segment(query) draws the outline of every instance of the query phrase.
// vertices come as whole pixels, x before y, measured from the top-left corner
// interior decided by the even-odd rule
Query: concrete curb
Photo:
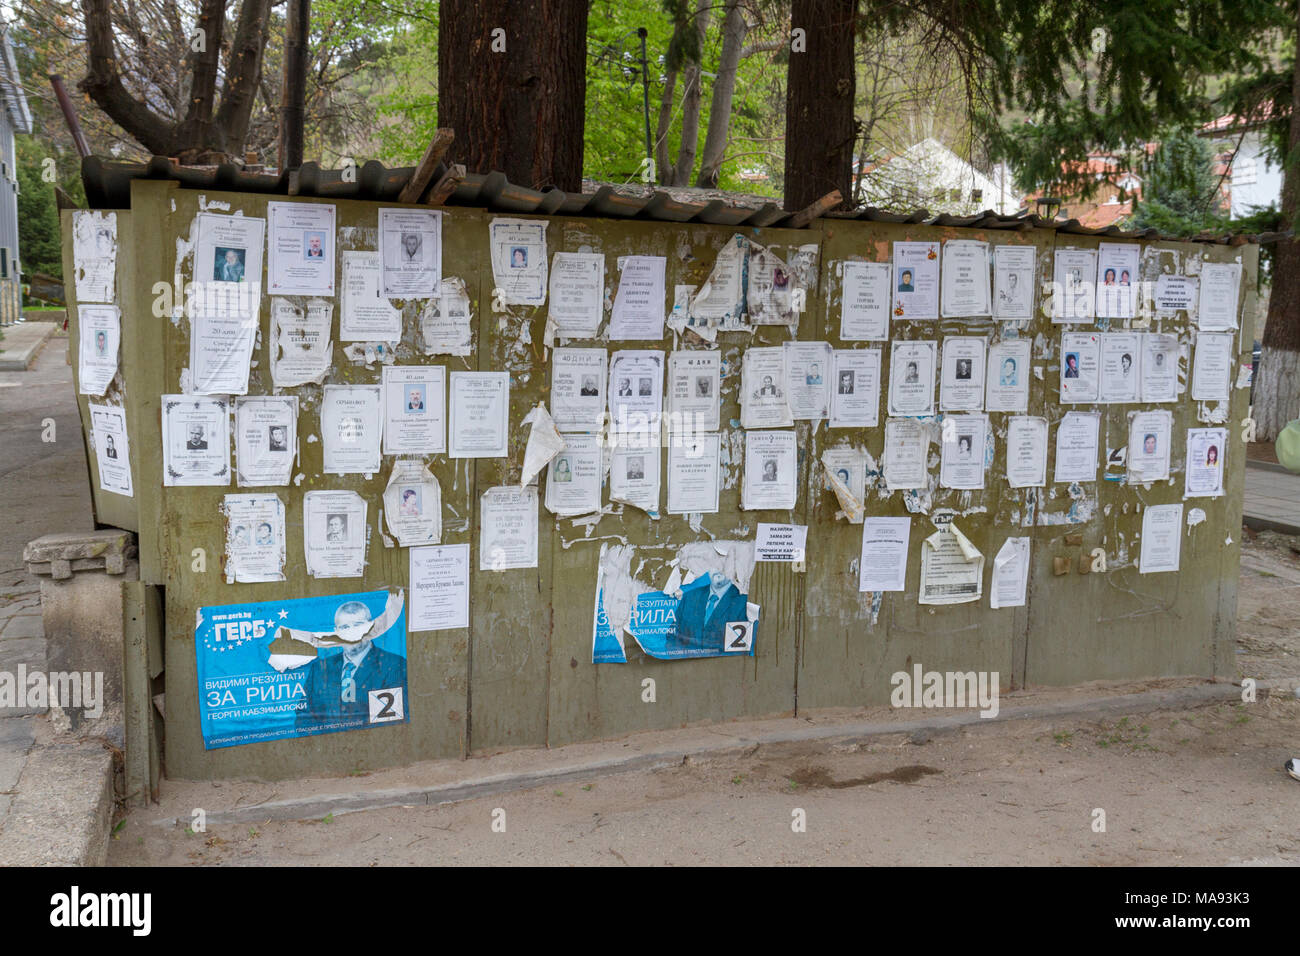
[[[1279,463],[1254,460],[1248,458],[1246,464],[1248,468],[1274,472],[1289,475],[1296,474]]]
[[[718,759],[746,755],[760,747],[861,744],[886,736],[950,733],[964,728],[997,726],[1000,722],[1062,717],[1103,717],[1241,700],[1237,684],[1221,682],[1164,690],[1036,705],[1003,706],[998,718],[988,719],[968,711],[946,716],[934,715],[911,721],[860,721],[808,727],[790,727],[788,719],[770,731],[730,737],[715,744],[669,745],[619,757],[581,760],[525,772],[484,775],[452,783],[416,787],[351,791],[266,802],[255,806],[206,812],[206,824],[250,823],[321,818],[326,815],[403,806],[437,805],[543,786],[552,786],[602,776],[675,767],[690,759]],[[188,825],[188,819],[169,817],[149,821],[156,826]],[[1267,697],[1267,689],[1259,688],[1259,699]]]
[[[1254,531],[1270,531],[1289,536],[1300,536],[1300,526],[1262,516],[1252,515],[1243,513],[1242,520],[1244,525]]]
[[[29,368],[45,345],[55,333],[56,327],[55,323],[45,322],[27,322],[6,327],[4,339],[0,341],[0,372],[25,371]],[[19,342],[15,347],[13,343],[16,338]]]
[[[91,742],[39,744],[30,753],[18,783],[17,792],[0,837],[0,866],[105,866],[114,807],[114,757],[102,744]]]

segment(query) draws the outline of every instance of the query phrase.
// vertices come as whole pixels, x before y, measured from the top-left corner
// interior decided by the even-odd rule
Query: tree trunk
[[[702,99],[701,85],[703,80],[701,62],[710,13],[710,0],[700,0],[695,17],[694,26],[697,32],[699,57],[687,63],[683,71],[683,92],[681,136],[677,160],[673,170],[672,185],[682,186],[689,185],[698,147],[699,127],[699,116]]]
[[[152,111],[146,103],[134,97],[126,88],[118,71],[110,6],[110,0],[82,0],[87,38],[87,75],[78,85],[103,111],[150,152],[163,155],[171,155],[175,142],[175,128]]]
[[[1290,420],[1300,417],[1300,239],[1282,239],[1275,246],[1272,274],[1272,285],[1262,347],[1259,376],[1255,386],[1254,417],[1257,423],[1257,440],[1272,441]],[[1300,56],[1296,56],[1292,83],[1292,98],[1281,206],[1283,227],[1296,228],[1300,217],[1300,174],[1294,167],[1300,159]],[[1296,31],[1300,35],[1300,14]],[[1243,320],[1249,329],[1249,320]]]
[[[657,181],[662,185],[672,185],[671,179],[673,171],[669,156],[668,135],[671,127],[673,100],[676,85],[677,69],[668,68],[660,105],[655,142],[655,154]]]
[[[286,19],[285,46],[283,60],[278,166],[281,171],[302,166],[304,149],[304,124],[308,46],[310,32],[311,0],[289,0]]]
[[[539,189],[551,186],[575,192],[581,189],[585,104],[586,34],[588,7],[586,0],[542,0],[527,4],[505,0],[445,0],[440,4],[438,54],[439,126],[455,129],[454,158],[472,172],[503,171],[513,184]]]
[[[701,166],[696,186],[716,189],[727,143],[736,76],[748,27],[741,4],[736,0],[732,0],[727,5],[723,28],[723,41],[717,73],[713,86],[708,129],[701,159]]]
[[[190,99],[184,117],[176,131],[176,138],[180,143],[195,144],[211,142],[213,117],[224,29],[226,0],[202,0],[196,34],[190,38],[192,79]],[[193,46],[200,37],[203,49],[194,52]]]
[[[857,132],[854,114],[855,90],[855,29],[857,0],[793,0],[791,26],[793,38],[788,72],[785,149],[785,210],[796,211],[837,188],[843,197],[852,197],[852,154]],[[799,29],[805,46],[799,50]]]
[[[243,0],[226,68],[220,104],[215,121],[215,153],[228,157],[243,157],[252,110],[260,82],[263,54],[266,45],[269,20],[270,0]],[[194,160],[209,160],[220,157],[203,156],[201,150],[191,150]]]

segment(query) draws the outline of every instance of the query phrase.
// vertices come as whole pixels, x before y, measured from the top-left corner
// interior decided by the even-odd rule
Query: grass
[[[1102,733],[1095,741],[1098,747],[1107,748],[1114,746],[1128,746],[1131,751],[1158,751],[1156,747],[1147,742],[1150,735],[1150,729],[1148,725],[1134,726],[1128,717],[1122,717],[1110,733]]]

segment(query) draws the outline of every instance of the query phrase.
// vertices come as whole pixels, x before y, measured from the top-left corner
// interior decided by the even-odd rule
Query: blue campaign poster
[[[404,592],[380,590],[363,593],[199,608],[195,636],[201,729],[206,749],[407,722],[406,618]]]
[[[667,660],[735,656],[753,656],[758,624],[758,609],[748,603],[748,596],[723,572],[715,570],[703,574],[681,588],[680,597],[657,590],[636,593],[627,628],[644,653],[654,658]],[[598,583],[595,623],[593,635],[593,663],[626,663],[621,640],[614,632],[605,607],[604,575]]]

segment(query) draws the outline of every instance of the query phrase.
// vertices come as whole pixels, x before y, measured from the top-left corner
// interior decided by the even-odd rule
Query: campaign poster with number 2
[[[406,622],[404,591],[378,590],[360,593],[199,608],[195,630],[200,723],[205,750],[258,742],[367,728],[408,721]]]

